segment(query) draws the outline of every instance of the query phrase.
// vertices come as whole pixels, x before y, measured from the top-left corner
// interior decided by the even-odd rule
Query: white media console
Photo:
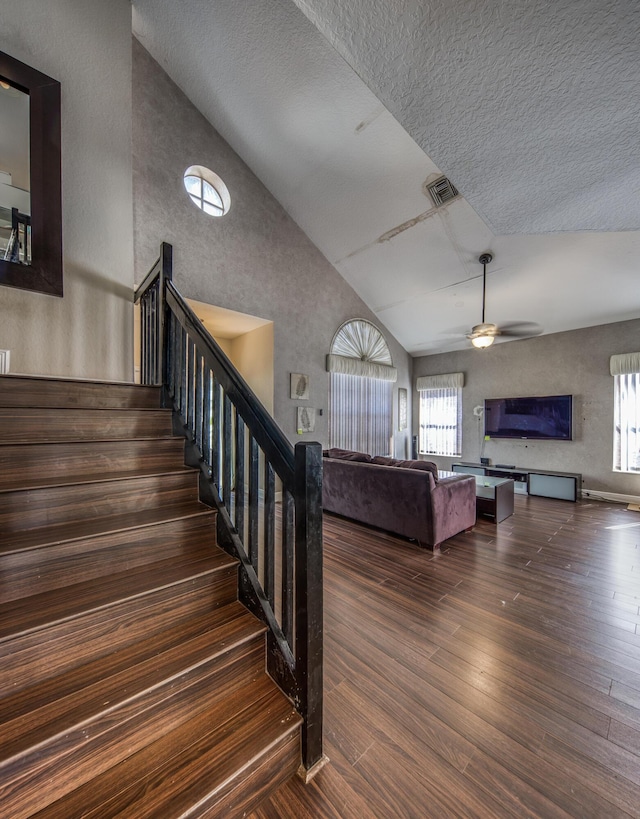
[[[578,473],[572,473],[520,468],[514,466],[500,465],[489,465],[465,462],[452,464],[452,471],[470,474],[514,479],[514,492],[521,494],[566,500],[576,502],[580,494],[582,483],[582,475]]]

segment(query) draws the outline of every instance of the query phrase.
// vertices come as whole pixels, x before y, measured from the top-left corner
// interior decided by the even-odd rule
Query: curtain
[[[446,388],[462,388],[464,385],[464,373],[447,373],[443,374],[418,377],[416,381],[416,390],[420,392],[428,390]]]
[[[618,471],[629,472],[640,471],[640,372],[614,375],[614,451],[613,468]]]
[[[612,376],[640,373],[640,353],[637,352],[633,353],[627,353],[611,356],[610,361],[610,372]]]
[[[419,450],[421,454],[425,454],[449,456],[461,456],[462,409],[461,388],[442,387],[433,389],[420,390],[420,425]]]
[[[329,373],[340,373],[348,375],[354,375],[393,382],[397,381],[397,369],[392,366],[334,354],[328,354],[326,358],[326,368]]]
[[[378,379],[332,372],[330,376],[330,401],[329,428],[330,447],[335,447],[364,452],[373,455],[385,455],[389,454],[392,431],[392,382]]]

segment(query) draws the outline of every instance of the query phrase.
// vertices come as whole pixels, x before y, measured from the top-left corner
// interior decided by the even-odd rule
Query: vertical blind
[[[330,399],[329,430],[330,446],[359,451],[375,455],[389,455],[390,441],[392,433],[392,382],[374,378],[330,372]]]
[[[614,426],[613,469],[621,471],[640,471],[640,373],[628,373],[614,376]]]
[[[454,387],[441,387],[420,391],[420,424],[419,447],[420,453],[425,454],[451,456],[461,456],[462,408],[461,389]]]

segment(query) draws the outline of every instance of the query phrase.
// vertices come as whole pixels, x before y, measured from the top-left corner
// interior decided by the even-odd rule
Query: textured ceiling
[[[447,173],[464,196],[496,233],[539,233],[590,230],[635,230],[640,228],[640,164],[638,160],[640,97],[640,4],[633,0],[401,0],[295,0],[421,147]]]
[[[482,288],[478,255],[487,249],[495,255],[487,281],[487,320],[493,322],[532,321],[549,333],[640,317],[638,202],[640,164],[631,152],[638,142],[638,83],[630,79],[637,69],[618,41],[640,42],[630,4],[609,4],[609,25],[594,3],[575,3],[573,39],[562,22],[571,19],[566,3],[430,3],[428,15],[414,2],[299,0],[309,18],[290,0],[134,0],[134,31],[142,43],[257,175],[323,253],[411,354],[422,354],[466,347],[464,332],[480,321]],[[437,210],[421,187],[445,169],[463,195]],[[593,17],[600,27],[596,41]]]

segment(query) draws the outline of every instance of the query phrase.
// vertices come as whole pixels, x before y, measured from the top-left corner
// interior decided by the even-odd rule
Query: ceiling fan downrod
[[[492,254],[487,252],[482,254],[479,258],[479,262],[483,265],[483,284],[482,307],[482,324],[485,324],[485,307],[486,285],[486,266],[491,262],[493,258]]]

